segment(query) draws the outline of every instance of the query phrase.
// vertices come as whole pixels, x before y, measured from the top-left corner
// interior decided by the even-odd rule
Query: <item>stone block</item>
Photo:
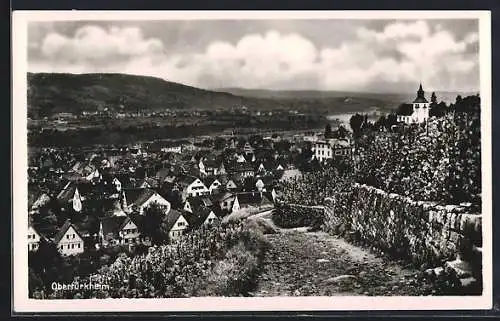
[[[464,261],[460,259],[455,259],[457,260],[445,262],[445,267],[444,267],[447,274],[456,276],[457,277],[461,279],[464,278],[471,277],[473,272],[472,265],[468,262]]]

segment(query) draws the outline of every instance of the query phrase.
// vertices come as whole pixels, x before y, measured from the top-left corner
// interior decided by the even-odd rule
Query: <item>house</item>
[[[261,193],[255,192],[243,192],[243,193],[237,193],[230,212],[235,212],[244,209],[248,209],[256,211],[259,211],[271,209],[275,206],[268,198]]]
[[[266,173],[266,169],[263,163],[259,163],[261,164],[259,165],[256,172],[259,173]]]
[[[177,188],[182,192],[182,199],[185,201],[187,197],[194,197],[209,194],[209,190],[203,182],[199,178],[192,176],[188,175],[184,175],[179,177],[176,183]]]
[[[246,155],[253,154],[254,150],[254,149],[249,142],[246,142],[243,148],[243,150]]]
[[[156,172],[156,174],[155,177],[158,183],[161,184],[169,178],[173,176],[172,173],[172,168],[163,168]]]
[[[226,175],[227,173],[223,162],[222,161],[218,169],[218,175]]]
[[[198,163],[198,168],[199,172],[203,175],[207,175],[207,173],[205,169],[205,166],[202,159],[200,157],[200,159]]]
[[[132,189],[127,189],[123,191],[122,196],[123,208],[127,210],[125,211],[131,213],[136,208],[139,214],[143,214],[145,208],[152,204],[155,204],[165,208],[165,213],[169,212],[171,208],[171,204],[159,194],[155,190],[147,188],[136,188]]]
[[[264,191],[265,187],[265,185],[262,179],[260,177],[255,184],[255,186],[259,192],[260,192]]]
[[[116,181],[113,179],[114,184],[117,190],[120,189],[120,191],[126,188],[131,188],[135,186],[136,184],[136,178],[132,177],[130,173],[124,172],[114,173],[114,178],[116,178]]]
[[[269,191],[262,192],[262,195],[274,203],[276,202],[277,195],[275,189],[273,188]]]
[[[422,87],[421,83],[417,92],[417,96],[414,101],[410,104],[403,104],[398,108],[397,113],[397,122],[403,122],[407,124],[418,123],[423,123],[427,121],[429,117],[430,104],[425,97],[425,93]]]
[[[50,196],[46,193],[42,193],[38,196],[33,197],[34,201],[29,203],[30,213],[32,213],[36,211],[41,207],[42,207],[47,204],[50,200]]]
[[[78,188],[76,183],[72,182],[68,182],[65,186],[56,197],[57,200],[64,210],[68,205],[72,207],[76,212],[80,212],[82,209],[82,199]]]
[[[138,223],[128,216],[116,216],[112,217],[100,218],[98,235],[99,243],[104,247],[122,244],[137,244],[141,243],[141,234]]]
[[[243,178],[249,177],[253,177],[255,174],[254,168],[249,164],[239,164],[233,169],[233,173],[234,173],[241,176]]]
[[[229,178],[227,182],[226,183],[226,189],[230,191],[233,190],[237,190],[239,188],[237,184],[236,185],[236,180],[232,178],[230,180]]]
[[[211,194],[217,191],[222,185],[220,181],[215,177],[209,177],[205,179],[204,178],[204,183],[206,187],[207,185],[209,192],[209,194]]]
[[[182,214],[182,213],[176,210],[171,210],[167,215],[165,220],[165,224],[170,240],[174,241],[184,234],[189,225],[188,221],[186,219]]]
[[[97,167],[90,163],[80,162],[76,162],[72,167],[69,172],[72,173],[76,174],[82,178],[88,181],[89,181],[102,178],[99,170]]]
[[[209,208],[213,206],[213,204],[209,197],[205,197],[201,196],[203,197],[191,197],[186,200],[183,208],[186,212],[195,213],[199,212],[201,208]]]
[[[115,187],[115,188],[119,193],[122,189],[122,184],[118,178],[116,177],[114,177],[112,181],[112,183]]]
[[[84,242],[82,234],[78,230],[74,224],[68,219],[59,230],[55,236],[53,240],[57,247],[60,253],[65,256],[76,255],[84,252]]]
[[[236,158],[236,162],[239,163],[245,163],[246,161],[246,160],[244,156],[245,155],[239,154],[238,154]]]
[[[213,225],[218,222],[219,218],[215,215],[215,213],[212,209],[205,207],[198,211],[200,212],[187,214],[185,218],[188,222],[188,223],[191,228],[208,227]]]
[[[213,195],[212,199],[211,199],[213,203],[217,205],[221,210],[222,211],[231,211],[234,201],[236,197],[234,193],[227,192],[223,194]]]
[[[205,171],[206,174],[209,175],[218,175],[220,166],[218,166],[216,160],[214,159],[206,159],[204,163]],[[222,167],[224,166],[222,165],[221,165]]]
[[[349,140],[347,139],[331,139],[329,143],[332,150],[333,155],[336,157],[347,157],[351,156],[352,152],[352,148]]]
[[[100,164],[99,164],[102,169],[108,169],[112,167],[112,164],[110,160],[106,158],[105,158],[101,160]]]
[[[37,251],[39,247],[41,238],[40,234],[37,232],[31,224],[30,225],[29,223],[27,236],[28,240],[28,251]]]
[[[122,206],[122,204],[123,200],[117,199],[108,199],[107,202],[111,202],[112,204],[111,206],[107,205],[110,203],[106,204],[103,204],[100,208],[109,216],[126,216],[127,214],[124,210]],[[122,196],[123,198],[123,193]]]
[[[138,188],[156,188],[158,187],[158,183],[156,179],[150,177],[146,177],[138,182]]]
[[[350,156],[352,152],[350,141],[347,139],[329,139],[327,140],[319,140],[315,142],[312,148],[313,153],[313,157],[321,162],[328,159],[332,159],[335,157],[341,157]]]
[[[165,153],[171,152],[174,153],[180,154],[182,151],[182,146],[178,145],[179,146],[175,146],[165,147],[161,148],[161,151]]]

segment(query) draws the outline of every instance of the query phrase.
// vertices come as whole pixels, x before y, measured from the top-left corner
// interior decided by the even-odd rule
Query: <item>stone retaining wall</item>
[[[325,208],[324,229],[328,232],[344,236],[348,235],[364,241],[392,255],[410,260],[418,264],[425,263],[434,266],[441,265],[447,261],[456,259],[458,253],[463,257],[471,254],[475,248],[482,248],[482,215],[475,213],[469,213],[470,207],[465,204],[458,206],[451,205],[441,206],[431,202],[415,202],[408,198],[395,194],[390,194],[376,188],[364,185],[355,184],[351,192],[336,195],[325,199]]]

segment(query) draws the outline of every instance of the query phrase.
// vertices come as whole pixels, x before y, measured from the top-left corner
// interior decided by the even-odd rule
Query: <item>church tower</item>
[[[421,82],[418,90],[416,99],[412,102],[413,108],[413,115],[412,113],[413,122],[421,123],[427,121],[428,117],[429,119],[429,115],[430,103],[426,100],[425,95],[425,93],[422,87],[422,86]]]

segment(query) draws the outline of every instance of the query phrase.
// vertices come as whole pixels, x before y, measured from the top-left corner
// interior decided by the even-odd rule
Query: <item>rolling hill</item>
[[[141,109],[157,110],[162,109],[182,109],[231,108],[246,104],[254,105],[255,100],[237,96],[227,93],[214,92],[200,89],[152,77],[137,76],[120,74],[77,74],[39,73],[28,73],[28,112],[34,115],[47,116],[60,112],[74,112],[103,110],[104,108],[113,109],[124,109],[130,111]]]

